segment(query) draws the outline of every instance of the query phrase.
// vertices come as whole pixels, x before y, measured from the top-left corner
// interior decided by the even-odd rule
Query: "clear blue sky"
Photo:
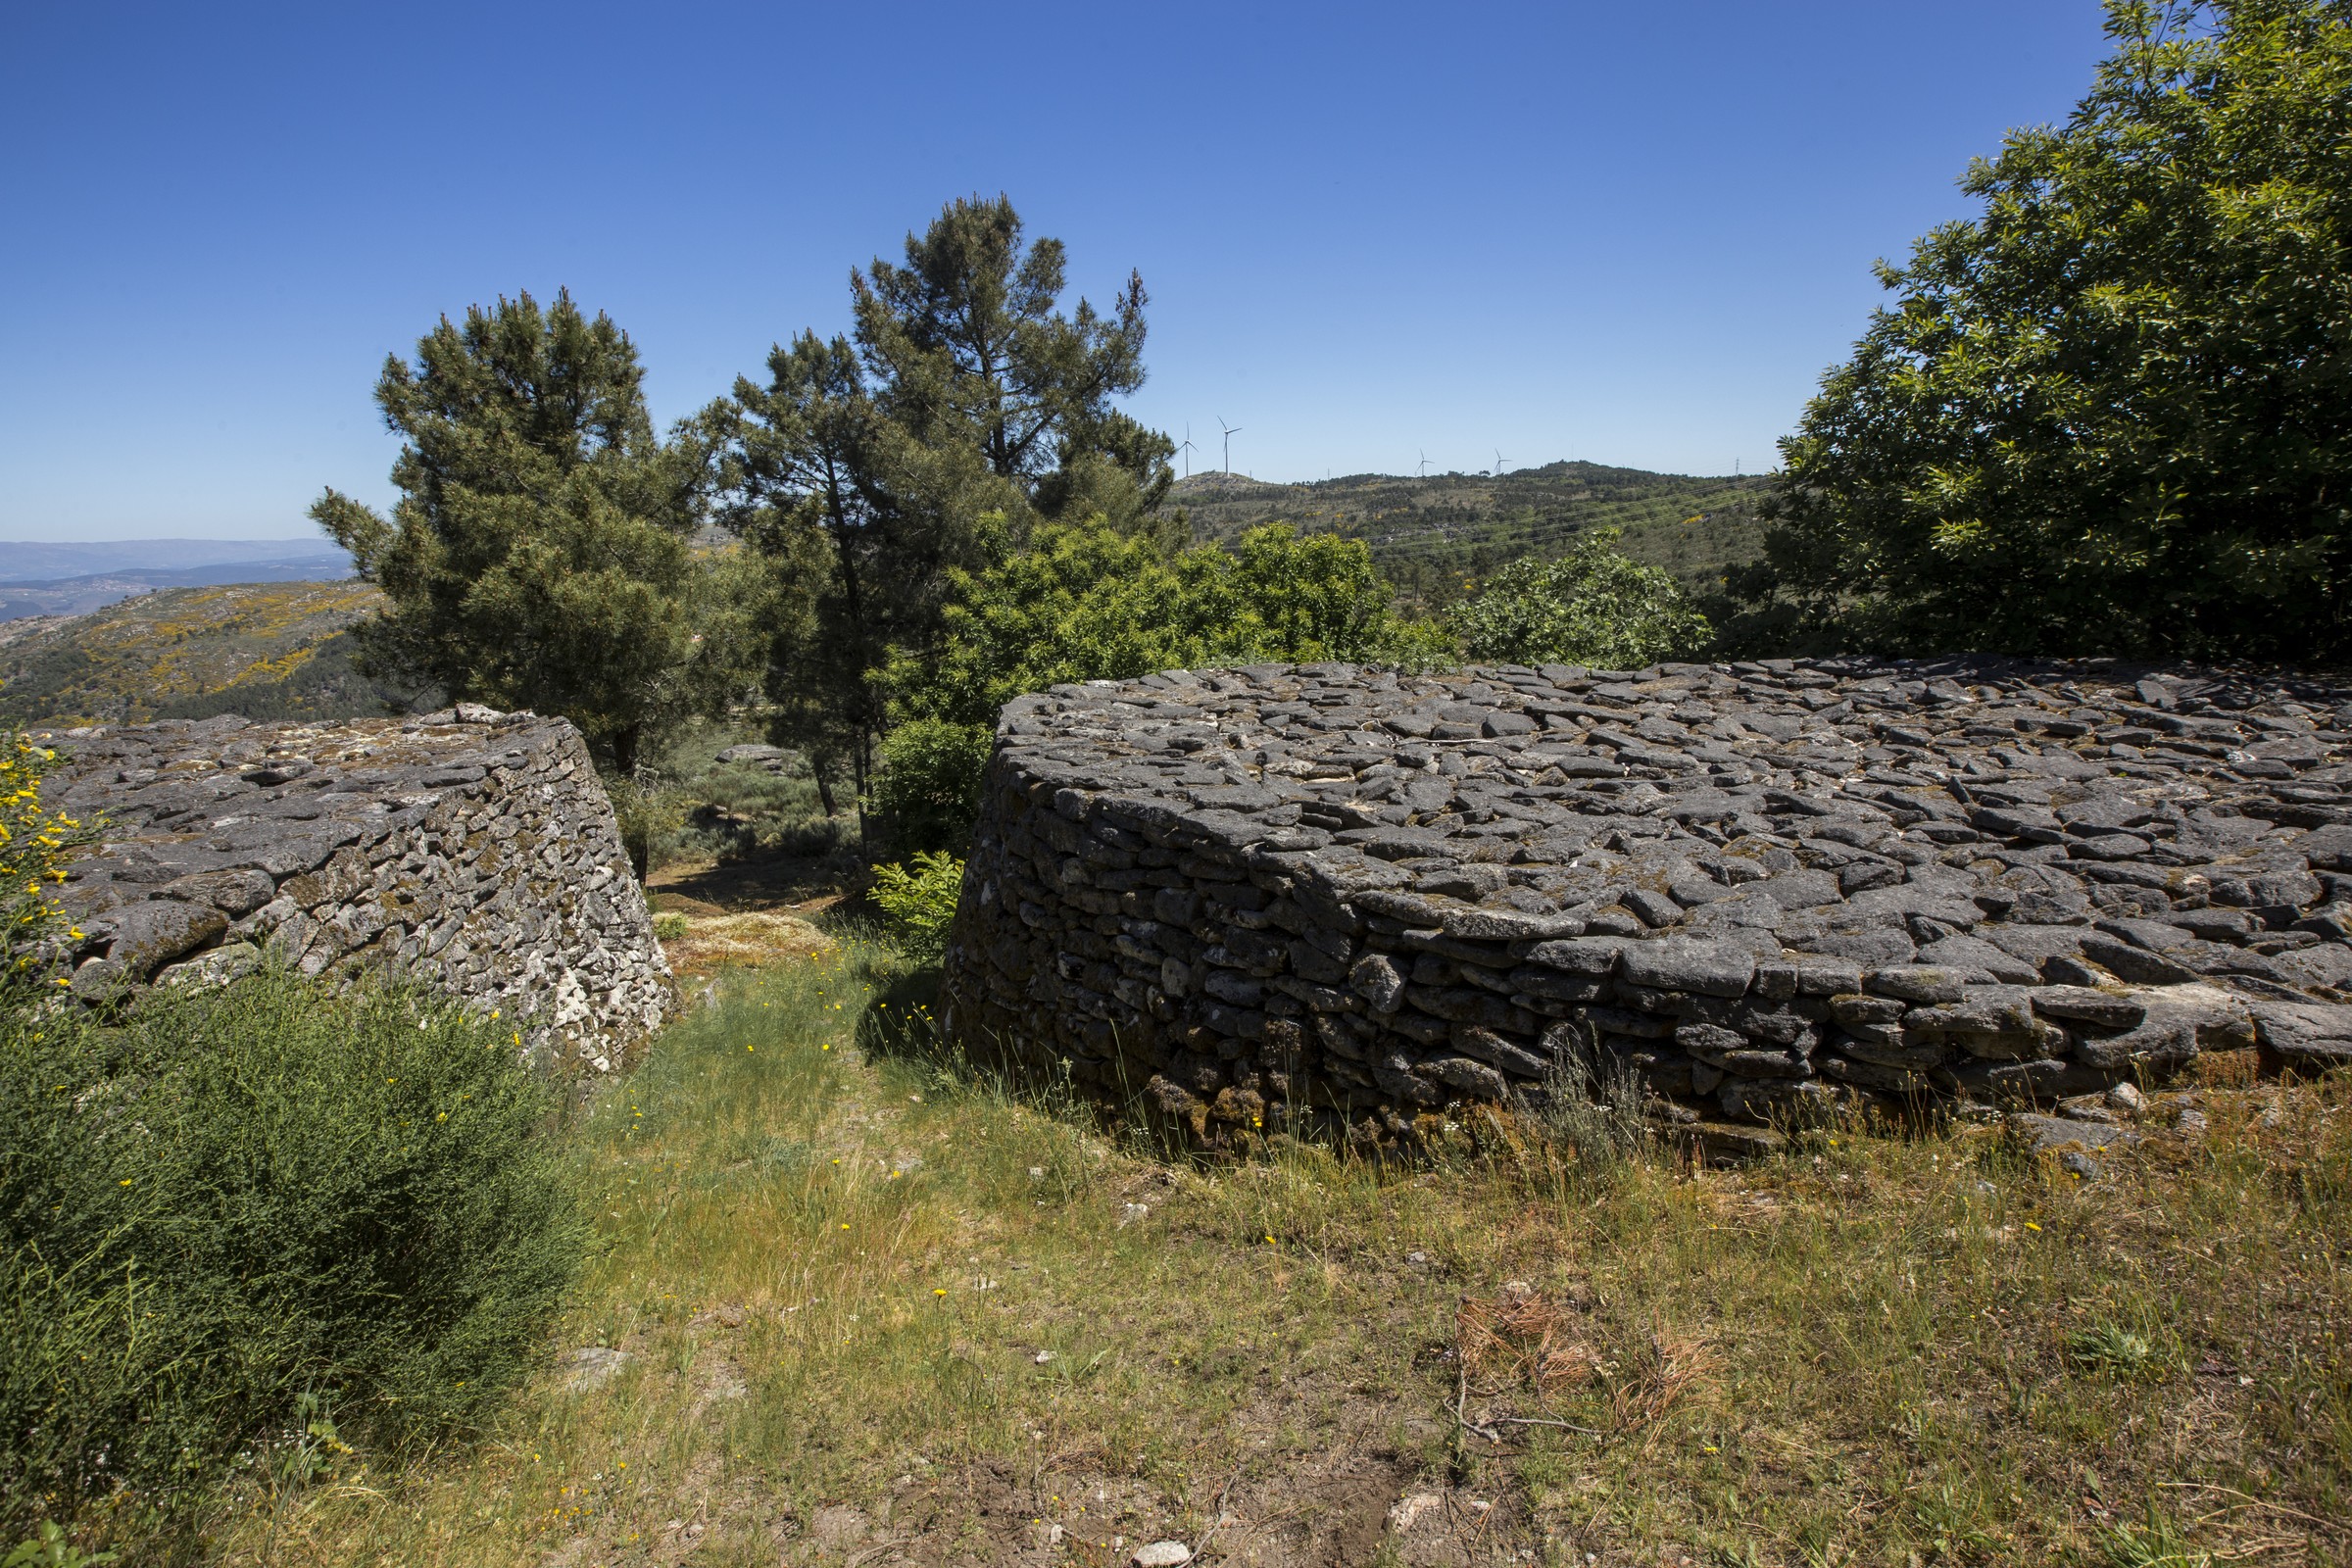
[[[1233,466],[1268,478],[1487,466],[1577,458],[1691,473],[1760,468],[1881,295],[1868,267],[1967,207],[1953,180],[2009,126],[2063,118],[2103,53],[2096,0],[1675,0],[1510,6],[448,5],[17,4],[0,72],[0,539],[308,535],[304,507],[328,483],[382,502],[394,449],[368,395],[385,353],[409,350],[438,315],[522,288],[609,311],[640,346],[658,419],[687,415],[801,327],[847,327],[847,274],[960,194],[1009,192],[1033,231],[1067,241],[1075,288],[1102,299],[1135,267],[1151,288],[1150,379],[1133,412],[1214,455],[1219,416],[1239,426]]]

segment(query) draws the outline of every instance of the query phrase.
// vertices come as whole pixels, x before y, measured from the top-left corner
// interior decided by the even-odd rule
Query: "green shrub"
[[[0,1008],[0,1540],[41,1518],[71,1519],[92,1499],[126,1488],[139,1513],[168,1517],[199,1487],[265,1448],[306,1409],[329,1409],[341,1433],[390,1447],[468,1427],[524,1373],[576,1272],[585,1232],[575,1213],[552,1092],[521,1063],[513,1027],[468,1012],[439,994],[377,982],[339,990],[270,970],[220,990],[154,994],[112,1028],[55,1001]]]
[[[982,779],[994,743],[990,728],[922,717],[902,724],[890,732],[879,748],[879,767],[868,794],[869,805],[884,818],[884,830],[891,844],[904,852],[960,852],[968,842],[978,811]]]
[[[901,864],[876,865],[873,901],[883,911],[900,946],[912,956],[927,957],[941,953],[959,899],[965,861],[940,852],[915,856],[912,870]]]
[[[1709,638],[1708,621],[1686,605],[1680,589],[1664,570],[1637,564],[1616,551],[1617,530],[1600,528],[1581,540],[1566,554],[1553,560],[1522,559],[1507,565],[1450,614],[1468,659],[1479,662],[1572,663],[1630,670],[1695,650]]]
[[[42,779],[56,764],[55,753],[17,730],[0,730],[0,1005],[5,1005],[24,987],[41,983],[48,943],[70,929],[55,896],[56,887],[66,879],[65,863],[97,838],[95,824],[70,817],[42,806]]]
[[[993,559],[978,571],[950,570],[943,642],[937,649],[900,650],[887,673],[897,710],[975,724],[991,723],[1006,700],[1065,682],[1129,679],[1159,670],[1259,662],[1391,661],[1422,665],[1450,657],[1451,639],[1441,626],[1401,619],[1394,610],[1395,588],[1374,569],[1367,545],[1333,534],[1298,535],[1288,523],[1248,529],[1231,552],[1211,544],[1177,550],[1151,534],[1126,532],[1098,517],[1036,526],[1018,551],[1002,528],[989,540]]]

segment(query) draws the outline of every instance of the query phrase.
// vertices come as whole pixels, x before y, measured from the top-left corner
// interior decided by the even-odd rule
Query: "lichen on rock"
[[[61,897],[79,933],[65,956],[74,994],[100,1003],[141,986],[233,978],[274,951],[312,975],[373,964],[400,968],[514,1020],[520,1043],[547,1063],[610,1071],[671,1011],[675,992],[608,802],[578,732],[567,721],[467,706],[408,720],[261,724],[234,717],[72,730],[45,737],[64,757],[61,803],[105,821],[104,842],[73,865]]]
[[[2205,1052],[2256,1049],[2270,1065],[2352,1059],[2352,693],[2297,677],[2073,663],[1829,660],[1601,670],[1504,666],[1419,677],[1349,665],[1270,665],[1054,688],[1005,708],[946,964],[946,1024],[965,1049],[1031,1063],[1191,1123],[1202,1137],[1307,1122],[1365,1138],[1412,1137],[1416,1119],[1465,1102],[1533,1096],[1572,1052],[1596,1052],[1643,1080],[1653,1115],[1715,1147],[1752,1149],[1756,1128],[1842,1106],[2044,1103],[2176,1071]]]

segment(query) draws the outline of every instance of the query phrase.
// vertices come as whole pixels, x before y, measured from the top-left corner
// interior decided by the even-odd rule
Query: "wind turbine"
[[[1185,468],[1185,477],[1189,479],[1189,465],[1190,453],[1197,448],[1190,438],[1188,421],[1186,428],[1186,437],[1178,450],[1184,459]]]
[[[1426,457],[1425,450],[1421,450],[1419,460],[1419,476],[1425,477],[1430,462]]]
[[[1505,470],[1505,465],[1507,461],[1497,448],[1495,454],[1495,465],[1493,475],[1499,478]]]
[[[1240,433],[1242,427],[1227,426],[1220,416],[1218,421],[1223,431],[1224,443],[1224,472],[1230,477],[1230,438],[1233,433]]]

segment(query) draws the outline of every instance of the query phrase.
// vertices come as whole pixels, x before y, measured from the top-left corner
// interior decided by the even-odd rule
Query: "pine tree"
[[[1082,299],[1063,316],[1064,248],[1050,237],[1026,244],[1013,207],[1004,197],[953,201],[923,234],[907,236],[903,266],[879,260],[852,275],[855,335],[824,340],[809,331],[770,353],[765,386],[745,377],[703,416],[706,438],[721,451],[722,521],[811,596],[812,613],[773,636],[768,666],[778,738],[827,759],[847,759],[863,793],[877,740],[890,718],[878,672],[895,656],[927,657],[939,649],[951,575],[983,567],[1005,535],[1023,540],[1039,519],[1103,517],[1124,532],[1189,534],[1181,517],[1156,511],[1172,482],[1173,444],[1111,406],[1143,383],[1146,290],[1133,273],[1106,316]]]
[[[746,590],[740,574],[711,573],[689,547],[704,508],[707,457],[692,439],[661,440],[647,412],[636,349],[605,314],[588,319],[564,292],[544,312],[528,293],[440,323],[419,341],[415,365],[389,356],[375,391],[388,425],[406,439],[391,475],[402,494],[389,518],[332,488],[311,509],[314,519],[352,554],[361,576],[383,587],[391,608],[358,629],[369,671],[440,686],[451,698],[564,715],[579,725],[603,766],[627,778],[655,727],[720,703],[738,677],[729,666],[740,630],[725,623]]]

